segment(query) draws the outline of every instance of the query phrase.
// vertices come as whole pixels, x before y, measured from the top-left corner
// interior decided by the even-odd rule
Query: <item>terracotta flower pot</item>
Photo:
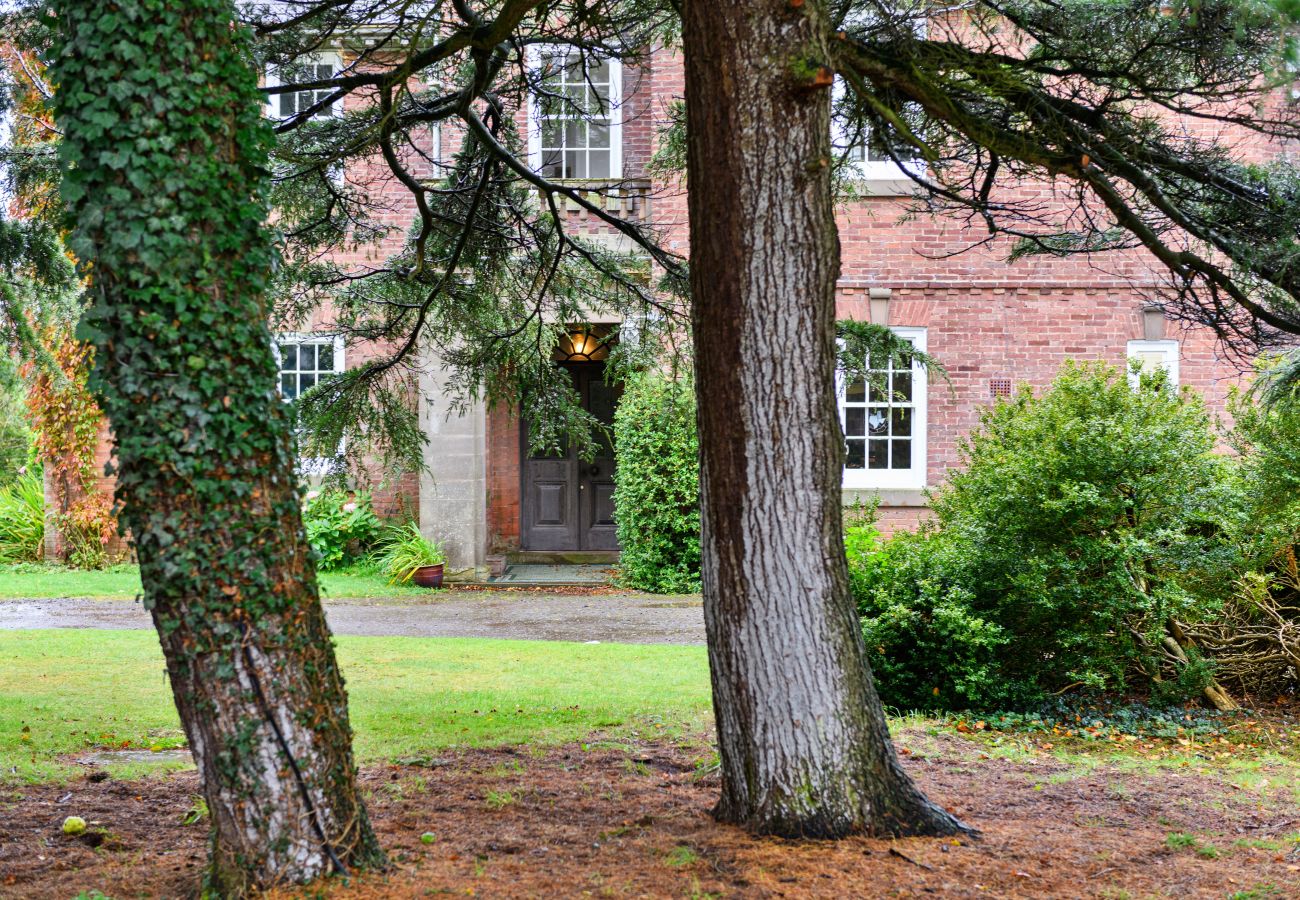
[[[444,564],[432,565],[422,566],[416,569],[412,576],[412,581],[417,585],[428,588],[442,588],[444,576]]]

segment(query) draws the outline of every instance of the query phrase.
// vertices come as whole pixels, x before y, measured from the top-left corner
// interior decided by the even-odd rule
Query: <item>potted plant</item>
[[[423,535],[415,522],[408,522],[402,526],[391,526],[379,550],[378,563],[388,577],[390,585],[411,581],[423,587],[438,588],[442,586],[444,575],[445,554],[441,542],[430,540]]]

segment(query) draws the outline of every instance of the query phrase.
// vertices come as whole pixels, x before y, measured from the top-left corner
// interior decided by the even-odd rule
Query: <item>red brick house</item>
[[[1220,355],[1209,333],[1181,331],[1148,305],[1143,289],[1156,287],[1160,274],[1141,254],[1085,259],[1034,258],[1008,264],[1006,242],[953,255],[985,238],[962,223],[921,217],[899,222],[911,183],[896,165],[857,155],[863,198],[845,203],[839,216],[842,256],[839,317],[884,322],[938,358],[948,370],[952,384],[928,384],[921,373],[909,373],[913,388],[887,398],[866,396],[860,387],[840,385],[841,421],[847,436],[846,503],[866,494],[878,495],[885,528],[915,526],[927,507],[923,490],[941,484],[947,470],[958,463],[958,440],[977,423],[980,408],[1020,383],[1047,384],[1066,359],[1102,359],[1122,366],[1130,357],[1167,368],[1176,382],[1197,389],[1215,411],[1223,411],[1229,387],[1240,379],[1238,368]],[[518,418],[508,409],[480,409],[464,418],[445,420],[436,394],[429,400],[428,428],[438,434],[427,460],[433,475],[422,478],[419,511],[425,530],[450,539],[460,566],[483,566],[492,555],[542,549],[586,550],[604,546],[593,532],[611,512],[600,474],[547,478],[523,452]],[[534,160],[556,176],[623,178],[633,194],[644,194],[646,216],[669,231],[669,246],[682,253],[687,245],[685,193],[680,185],[648,180],[645,168],[670,103],[684,94],[681,59],[672,51],[659,51],[640,72],[612,70],[611,95],[616,101],[606,170],[604,149],[587,163],[578,146],[572,171],[560,169],[554,157]],[[574,514],[578,516],[563,548],[539,534],[538,523]],[[536,155],[542,128],[524,120]],[[1050,184],[1024,187],[1050,197]]]
[[[958,441],[978,421],[979,409],[1020,383],[1047,384],[1066,359],[1102,359],[1120,366],[1133,357],[1166,368],[1177,383],[1197,389],[1215,411],[1223,411],[1228,390],[1241,376],[1207,333],[1180,331],[1147,305],[1145,291],[1159,284],[1159,271],[1141,254],[1006,261],[1008,243],[982,244],[986,236],[963,221],[916,217],[900,222],[912,183],[896,165],[860,151],[855,161],[859,198],[844,203],[839,215],[843,265],[839,286],[839,317],[886,323],[943,362],[952,384],[928,383],[921,372],[895,373],[894,396],[885,398],[853,385],[839,385],[841,420],[846,436],[845,501],[874,494],[885,529],[914,526],[926,511],[925,489],[936,487],[958,460]],[[443,393],[437,360],[430,360],[422,384],[427,473],[389,477],[375,488],[381,512],[414,514],[427,534],[447,541],[452,570],[483,574],[495,557],[531,552],[614,552],[612,458],[581,464],[575,459],[530,459],[515,409],[478,405],[457,413]],[[612,62],[589,69],[585,82],[611,104],[608,120],[588,123],[547,120],[534,108],[518,113],[534,165],[553,178],[621,185],[606,201],[625,214],[649,220],[667,232],[669,248],[684,253],[687,243],[685,192],[678,182],[651,179],[646,170],[671,103],[684,94],[681,58],[666,48],[653,53],[645,67],[634,69]],[[323,312],[306,330],[281,336],[281,391],[290,399],[327,374],[365,358],[366,347],[343,347]],[[594,362],[573,367],[587,402],[600,417],[611,417],[618,395],[604,386]],[[457,135],[433,131],[428,151],[446,161],[455,150]],[[400,186],[392,184],[394,221],[413,214]],[[572,208],[572,224],[596,235],[614,236]],[[288,93],[275,99],[280,115],[294,113],[303,98]],[[583,326],[614,326],[617,316],[572,323],[579,342]],[[1022,191],[1050,200],[1055,188],[1049,184],[1029,184]],[[339,65],[339,57],[325,54],[318,60],[323,69]]]

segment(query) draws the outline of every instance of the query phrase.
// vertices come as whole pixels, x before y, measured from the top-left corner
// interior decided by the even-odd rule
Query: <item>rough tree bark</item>
[[[270,133],[230,0],[123,0],[107,5],[91,0],[62,0],[53,6],[61,37],[52,65],[65,168],[63,191],[94,301],[82,324],[97,349],[93,382],[114,430],[120,518],[134,540],[149,608],[159,633],[175,700],[211,811],[212,847],[208,889],[218,896],[240,896],[258,888],[383,863],[355,782],[346,696],[318,594],[314,566],[301,521],[288,415],[278,397],[264,295],[273,259],[264,201]]]
[[[684,6],[691,272],[700,436],[705,611],[723,781],[718,817],[758,832],[832,838],[856,832],[883,834],[945,834],[962,830],[963,825],[923,796],[899,765],[871,677],[847,577],[841,526],[840,493],[843,449],[834,397],[834,298],[839,262],[830,177],[828,15],[823,3],[788,0],[686,0]]]

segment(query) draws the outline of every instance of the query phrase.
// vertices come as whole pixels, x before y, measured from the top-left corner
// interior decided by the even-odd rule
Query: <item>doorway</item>
[[[584,461],[571,446],[554,455],[535,456],[530,453],[527,426],[525,422],[521,432],[521,549],[536,551],[615,551],[619,549],[614,518],[615,457],[611,436],[605,433],[595,435],[596,448],[594,458]],[[622,388],[606,383],[604,362],[573,362],[561,364],[570,373],[584,409],[606,428],[611,428]]]

